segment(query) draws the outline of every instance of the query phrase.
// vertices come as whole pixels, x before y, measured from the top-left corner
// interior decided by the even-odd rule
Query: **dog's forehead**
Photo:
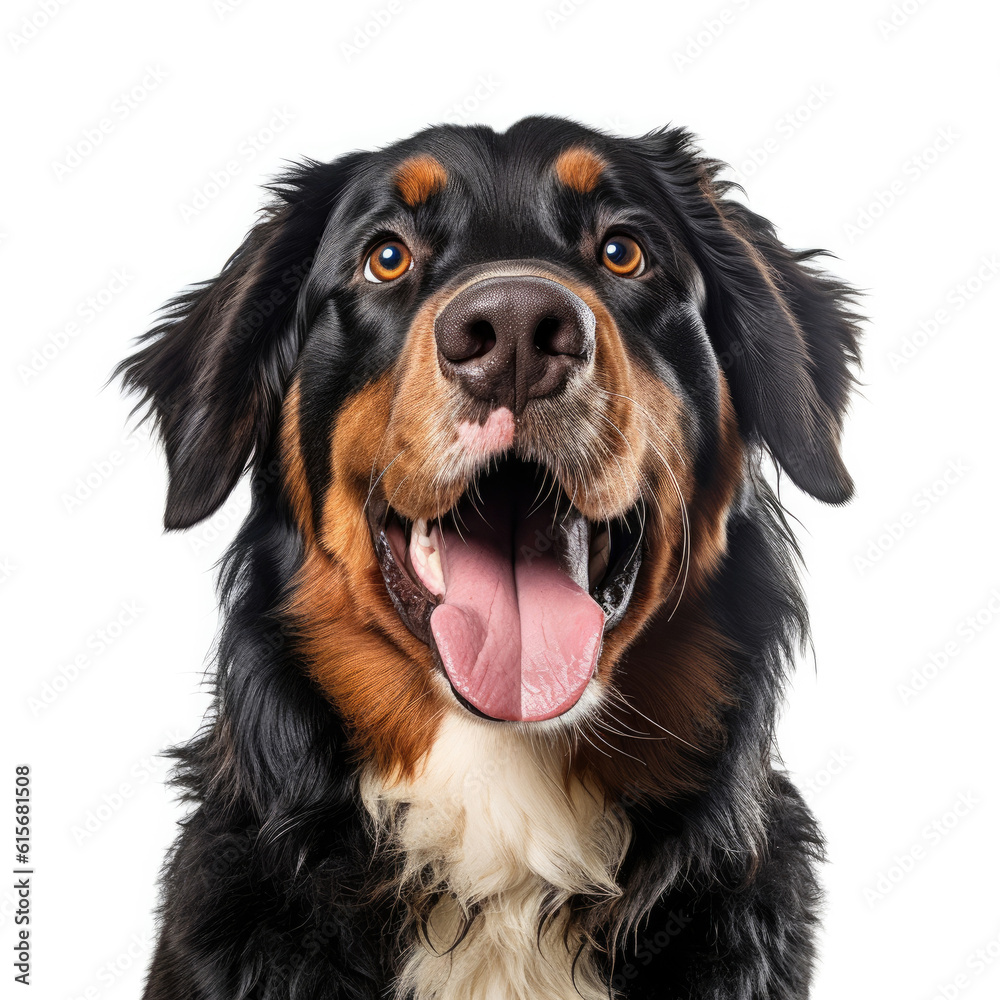
[[[366,180],[384,197],[400,200],[409,210],[445,206],[511,223],[548,214],[551,204],[565,194],[584,196],[593,194],[601,180],[613,180],[618,172],[615,161],[624,139],[613,145],[606,136],[572,123],[549,119],[527,119],[503,133],[484,127],[437,126],[380,152]]]

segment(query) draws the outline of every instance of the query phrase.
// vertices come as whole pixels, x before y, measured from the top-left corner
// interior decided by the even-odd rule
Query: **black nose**
[[[434,322],[441,369],[446,376],[456,378],[472,396],[521,413],[528,400],[553,395],[561,391],[573,373],[585,367],[593,356],[595,340],[595,315],[583,300],[560,282],[537,276],[486,278],[475,282],[453,297]]]

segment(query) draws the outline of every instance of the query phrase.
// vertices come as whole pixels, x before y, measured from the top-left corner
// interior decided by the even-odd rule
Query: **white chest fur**
[[[378,828],[382,848],[401,852],[404,877],[402,892],[412,898],[442,893],[427,923],[429,942],[414,941],[398,981],[398,995],[423,1000],[588,1000],[607,1000],[608,988],[595,969],[591,950],[575,933],[565,936],[569,914],[565,903],[575,894],[615,895],[615,876],[629,839],[627,822],[575,779],[567,786],[563,776],[565,747],[550,736],[522,734],[511,728],[449,714],[419,776],[409,782],[388,785],[370,776],[362,780],[362,797]],[[477,914],[465,938],[452,949],[466,915]]]

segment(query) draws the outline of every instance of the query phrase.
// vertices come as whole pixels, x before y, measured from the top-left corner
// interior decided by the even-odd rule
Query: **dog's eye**
[[[642,251],[638,243],[630,237],[622,235],[615,235],[605,241],[602,252],[602,262],[614,274],[625,277],[634,277],[642,273],[645,268],[645,259]]]
[[[364,277],[369,281],[377,283],[391,281],[398,278],[413,266],[413,260],[412,255],[406,245],[397,240],[389,240],[378,245],[369,255],[366,261],[364,272]]]

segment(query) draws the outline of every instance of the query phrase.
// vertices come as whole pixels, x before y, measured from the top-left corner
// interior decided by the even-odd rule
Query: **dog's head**
[[[209,515],[223,502],[248,464],[281,495],[274,516],[290,518],[303,545],[298,570],[285,586],[283,613],[295,626],[300,655],[359,740],[387,770],[413,766],[443,710],[549,729],[586,718],[616,697],[695,739],[724,698],[722,669],[694,609],[727,554],[727,518],[762,445],[798,486],[826,502],[843,503],[852,489],[837,447],[856,346],[844,289],[778,242],[769,224],[726,196],[727,186],[679,129],[627,141],[562,121],[534,117],[500,134],[485,128],[437,127],[376,153],[298,167],[275,186],[276,200],[218,276],[178,299],[144,348],[123,367],[128,385],[145,393],[163,435],[171,474],[165,524],[182,529]],[[645,627],[676,612],[672,643],[689,646],[683,669],[664,648],[657,669],[644,673],[639,653],[615,670],[625,651],[665,640]]]

